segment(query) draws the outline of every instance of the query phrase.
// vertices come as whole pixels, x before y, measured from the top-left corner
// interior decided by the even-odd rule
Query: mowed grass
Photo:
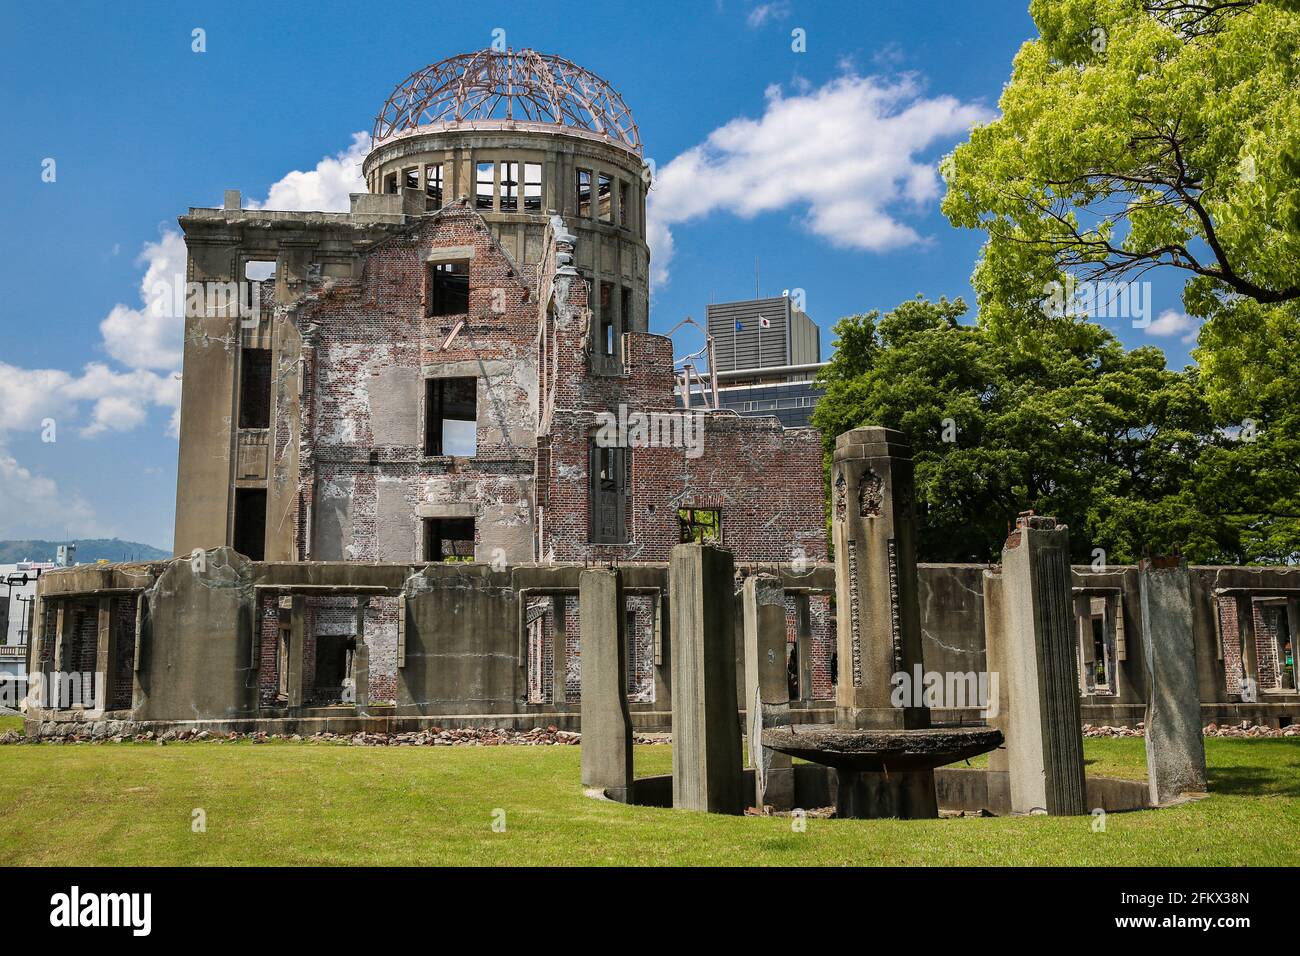
[[[966,818],[925,821],[848,821],[808,819],[806,832],[793,832],[789,818],[730,817],[617,805],[581,795],[578,747],[376,748],[319,743],[44,744],[0,746],[0,865],[314,864],[475,865],[606,864],[838,865],[1187,865],[1300,864],[1300,738],[1239,740],[1207,739],[1212,797],[1166,810],[1108,815],[1105,832],[1093,832],[1091,818]],[[1142,739],[1085,740],[1088,773],[1141,778],[1145,773]],[[670,771],[669,746],[636,747],[638,776]],[[193,811],[204,810],[207,832],[192,832]],[[505,810],[506,830],[495,833],[491,826],[495,809]]]

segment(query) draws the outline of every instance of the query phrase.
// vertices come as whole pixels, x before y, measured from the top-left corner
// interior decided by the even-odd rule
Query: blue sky
[[[170,548],[175,497],[176,324],[143,319],[141,286],[149,266],[174,260],[176,218],[190,206],[219,205],[227,187],[257,202],[302,192],[285,174],[302,170],[340,195],[354,133],[367,132],[389,92],[408,73],[443,57],[487,46],[500,28],[510,46],[559,53],[605,77],[625,96],[660,176],[652,197],[657,219],[651,329],[663,332],[688,314],[702,320],[706,302],[752,296],[758,260],[763,295],[801,288],[828,350],[831,326],[840,316],[893,306],[914,294],[965,296],[982,237],[950,227],[937,210],[941,192],[932,170],[975,117],[991,117],[1017,47],[1036,33],[1023,0],[889,0],[844,4],[722,0],[716,3],[605,4],[579,11],[550,4],[315,3],[308,5],[232,2],[6,5],[0,13],[0,108],[8,134],[0,166],[0,270],[8,294],[0,299],[0,538],[116,535]],[[1185,337],[1172,321],[1145,331],[1119,319],[1111,323],[1126,345],[1159,344],[1176,368],[1188,361]],[[1152,315],[1181,309],[1174,281],[1156,281]],[[191,51],[195,28],[206,31],[206,52]],[[792,50],[794,30],[804,30],[806,51]],[[42,178],[52,158],[55,181]]]

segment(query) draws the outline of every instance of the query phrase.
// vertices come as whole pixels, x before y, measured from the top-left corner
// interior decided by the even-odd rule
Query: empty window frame
[[[473,457],[476,453],[476,429],[477,379],[473,377],[428,379],[426,383],[426,421],[425,454],[432,456],[450,456]]]
[[[384,187],[383,192],[386,194],[397,194],[399,190],[399,186],[398,173],[394,172],[385,176],[384,181]]]
[[[630,502],[630,450],[625,447],[601,447],[593,438],[589,444],[589,534],[591,543],[608,544],[619,544],[628,542],[628,514]]]
[[[582,218],[590,218],[592,213],[592,184],[593,174],[590,170],[577,169],[577,217]]]
[[[1293,651],[1294,647],[1291,631],[1287,600],[1283,598],[1254,599],[1254,622],[1256,630],[1256,653],[1259,688],[1282,691],[1295,691],[1296,684]]]
[[[508,162],[504,161],[499,164],[500,204],[500,211],[504,213],[515,213],[519,210],[520,170],[520,164],[516,162]]]
[[[539,214],[542,210],[542,165],[535,163],[524,163],[523,167],[524,171],[524,207],[526,212]]]
[[[472,562],[474,558],[475,532],[475,519],[468,517],[455,518],[429,518],[423,520],[423,560],[427,562]]]
[[[233,535],[233,546],[236,551],[254,561],[264,560],[265,550],[266,511],[267,495],[266,489],[238,488],[235,492],[235,511]]]
[[[631,229],[631,224],[629,218],[629,211],[630,193],[632,188],[631,184],[624,180],[619,180],[619,225],[625,229]]]
[[[469,310],[469,262],[464,260],[433,261],[429,265],[428,281],[429,285],[426,313],[429,317],[467,314]]]
[[[239,428],[264,429],[269,427],[271,400],[271,353],[270,349],[241,348],[240,355]]]
[[[678,508],[680,539],[682,543],[722,542],[721,513],[720,509]]]
[[[1115,691],[1115,636],[1114,613],[1119,604],[1110,597],[1084,594],[1076,596],[1076,616],[1079,640],[1081,691],[1087,695],[1113,695]]]
[[[600,340],[600,350],[603,355],[615,355],[618,331],[613,304],[613,296],[614,284],[609,282],[601,282],[599,294]]]
[[[622,332],[626,332],[630,330],[631,326],[632,310],[632,292],[630,288],[626,287],[622,287],[621,291],[620,314],[620,328]]]
[[[426,183],[426,210],[436,210],[442,208],[444,192],[443,164],[433,164],[425,167]]]
[[[411,167],[403,170],[403,184],[405,188],[418,190],[420,187],[419,176],[420,172],[419,167]]]
[[[601,173],[598,178],[598,216],[601,222],[611,223],[613,219],[613,180],[608,174]]]
[[[491,162],[478,162],[476,166],[475,189],[475,209],[482,211],[490,211],[494,209],[494,201],[495,187],[494,176],[495,164]]]

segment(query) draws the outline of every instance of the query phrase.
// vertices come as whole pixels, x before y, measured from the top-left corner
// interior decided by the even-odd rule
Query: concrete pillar
[[[761,746],[761,735],[763,727],[790,726],[790,710],[786,648],[785,592],[779,578],[767,575],[746,577],[743,588],[743,606],[745,685],[744,702],[748,724],[749,762],[755,769],[754,806],[761,808],[768,805],[777,810],[791,810],[794,805],[794,786],[791,756]]]
[[[358,716],[368,716],[369,698],[368,686],[369,676],[369,650],[365,640],[365,619],[369,604],[368,597],[357,597],[356,602],[355,647],[353,654],[353,669],[354,701]]]
[[[798,698],[800,702],[810,704],[813,698],[812,670],[813,658],[811,606],[811,597],[805,593],[795,597],[796,617],[796,647],[795,651],[798,677]]]
[[[567,597],[561,593],[552,597],[552,641],[553,669],[552,703],[558,706],[567,703],[567,637],[568,623],[566,617],[566,607]]]
[[[1189,571],[1180,561],[1143,562],[1139,569],[1143,644],[1147,675],[1145,725],[1145,743],[1151,801],[1161,806],[1185,793],[1206,791],[1206,765],[1197,679]]]
[[[303,683],[305,664],[306,597],[295,594],[291,599],[291,624],[288,669],[288,703],[291,713],[296,713],[301,709],[303,702]]]
[[[997,714],[987,722],[1002,731],[1007,743],[990,756],[991,788],[1001,774],[1013,813],[1045,812],[1056,816],[1087,813],[1082,750],[1077,657],[1073,624],[1068,530],[1049,517],[1022,515],[1004,548],[1001,573],[984,573],[987,668],[1000,687]]]
[[[683,544],[673,547],[669,565],[669,600],[671,612],[671,657],[673,705],[673,804],[674,808],[740,814],[744,804],[740,733],[736,692],[734,569],[732,552],[712,545]]]
[[[579,577],[579,590],[581,649],[581,770],[583,787],[602,788],[611,799],[627,802],[633,777],[632,727],[626,694],[626,651],[622,573],[613,569],[591,569],[582,571]]]
[[[116,654],[116,634],[112,619],[112,598],[100,598],[98,602],[98,614],[96,672],[93,679],[96,698],[96,709],[102,711],[111,707],[115,677],[113,664]]]
[[[832,466],[833,519],[838,607],[836,723],[850,729],[908,729],[929,727],[929,708],[911,705],[896,707],[891,703],[892,674],[910,673],[922,660],[916,565],[912,452],[899,431],[878,427],[853,429],[837,437]]]

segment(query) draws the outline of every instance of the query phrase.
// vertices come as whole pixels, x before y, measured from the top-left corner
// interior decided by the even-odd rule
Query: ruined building
[[[818,435],[728,413],[678,417],[671,341],[649,332],[649,252],[645,237],[647,170],[636,125],[621,96],[600,78],[554,55],[484,51],[436,63],[401,82],[379,114],[363,172],[369,192],[353,196],[351,213],[244,211],[232,195],[223,209],[192,209],[182,220],[192,281],[227,283],[273,262],[274,286],[236,327],[227,313],[187,319],[175,546],[178,554],[227,544],[254,560],[438,561],[458,557],[506,565],[551,560],[662,560],[690,524],[707,524],[743,560],[790,561],[795,547],[812,560],[825,555]],[[601,412],[616,417],[667,412],[646,423],[642,447],[609,448],[596,443]]]
[[[174,560],[58,569],[41,575],[27,656],[29,729],[50,734],[201,723],[211,729],[343,730],[489,724],[578,726],[582,702],[584,639],[616,644],[631,721],[665,729],[672,715],[674,636],[669,551],[683,541],[720,543],[734,558],[736,581],[761,573],[777,578],[782,596],[762,613],[786,620],[786,660],[764,660],[786,676],[793,722],[830,721],[837,682],[859,678],[857,654],[831,650],[892,641],[889,612],[903,595],[914,601],[924,669],[972,676],[988,673],[987,640],[1008,616],[982,565],[944,565],[898,566],[889,540],[876,550],[886,572],[880,591],[849,592],[833,614],[837,583],[855,578],[828,563],[822,439],[815,431],[725,409],[680,407],[671,340],[650,332],[645,167],[638,130],[620,96],[603,80],[563,59],[533,52],[480,52],[439,62],[404,79],[382,108],[349,213],[246,210],[233,190],[220,209],[194,208],[182,217],[190,285],[223,292],[187,316]],[[1291,637],[1300,629],[1300,568],[1192,568],[1174,613],[1196,661],[1193,689],[1203,719],[1288,722],[1300,714]],[[1152,699],[1152,609],[1138,568],[1079,568],[1059,573],[1052,605],[1074,648],[1062,657],[1084,721],[1137,723]],[[833,481],[834,520],[878,514],[886,483],[873,472],[849,489]],[[937,720],[980,721],[978,701],[927,704]],[[584,567],[616,566],[615,583],[582,595]],[[781,374],[805,374],[820,356],[796,353],[790,336]],[[896,504],[899,529],[915,520],[910,486]],[[745,709],[743,643],[737,633],[735,679]],[[901,461],[911,453],[893,439],[885,444]],[[94,693],[62,694],[71,679]],[[851,565],[860,557],[847,546],[836,556]]]

